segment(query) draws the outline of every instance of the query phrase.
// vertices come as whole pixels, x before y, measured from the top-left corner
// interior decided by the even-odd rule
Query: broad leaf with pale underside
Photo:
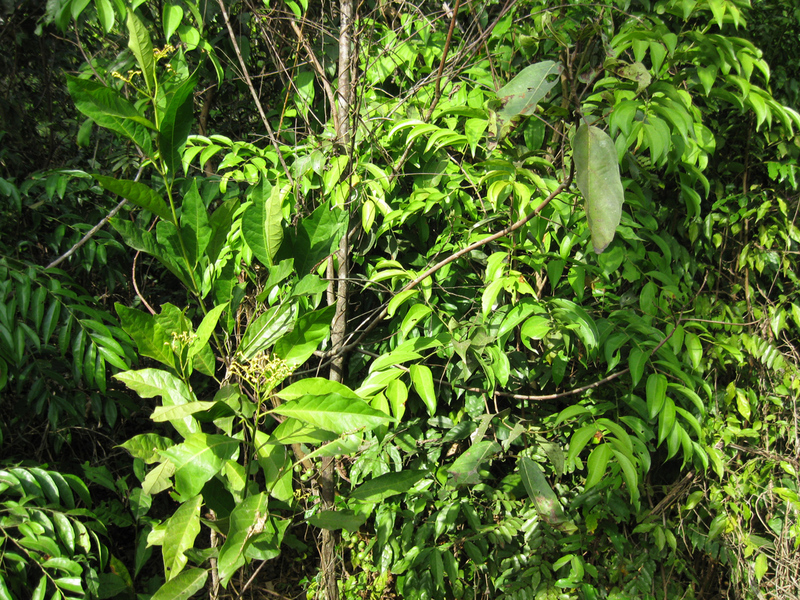
[[[616,228],[620,221],[622,207],[624,200],[624,190],[621,182],[616,149],[613,141],[602,129],[584,124],[578,128],[572,141],[576,183],[585,199],[586,214],[591,234],[594,251],[598,254],[602,253],[614,238]]]

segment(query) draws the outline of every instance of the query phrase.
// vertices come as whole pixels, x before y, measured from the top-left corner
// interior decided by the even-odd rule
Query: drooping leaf
[[[197,188],[197,181],[193,180],[191,185],[183,200],[180,219],[180,235],[187,253],[190,268],[194,270],[210,241],[212,233],[206,208]]]
[[[620,221],[624,196],[624,190],[621,182],[616,149],[613,140],[600,128],[583,123],[577,130],[572,141],[576,183],[585,200],[586,213],[594,250],[598,254],[602,253],[614,238],[616,228]]]
[[[455,485],[471,484],[476,483],[480,480],[479,468],[486,461],[490,459],[493,455],[501,450],[501,446],[496,442],[488,440],[483,440],[474,444],[460,456],[455,461],[447,470],[452,476],[452,480]]]
[[[145,155],[149,158],[153,158],[153,149],[151,135],[148,129],[155,129],[154,125],[140,114],[134,106],[124,98],[115,90],[109,88],[100,83],[66,75],[68,88],[78,110],[95,121],[98,125],[112,130],[130,140],[140,147]]]
[[[311,395],[323,395],[335,393],[341,396],[361,400],[358,395],[344,384],[319,377],[307,377],[299,380],[276,392],[277,396],[286,401],[297,399],[304,396]]]
[[[497,92],[497,97],[501,100],[503,107],[498,113],[498,118],[507,121],[517,116],[532,114],[536,106],[553,87],[558,83],[562,68],[561,64],[551,61],[542,61],[525,68]]]
[[[513,126],[510,121],[518,116],[532,114],[536,106],[555,85],[559,80],[559,76],[562,70],[562,66],[552,61],[545,61],[528,66],[516,75],[512,80],[497,92],[501,106],[488,122],[490,137],[488,147],[492,151],[497,145],[508,133]]]
[[[324,395],[314,396],[306,396],[285,403],[274,409],[276,413],[297,419],[315,426],[341,435],[345,433],[352,432],[362,429],[372,429],[393,420],[386,413],[376,410],[362,400],[342,396],[337,393],[329,393]]]
[[[612,454],[612,446],[608,443],[601,443],[592,450],[587,461],[587,479],[585,485],[585,491],[598,484],[603,478],[606,472],[609,460]]]
[[[282,201],[284,194],[280,188],[274,188],[264,179],[261,184],[251,189],[250,198],[252,203],[244,212],[242,218],[242,233],[246,243],[258,260],[265,266],[271,266],[283,239],[282,217]]]
[[[175,178],[181,163],[181,152],[185,144],[190,131],[193,119],[193,92],[198,80],[198,75],[196,71],[193,75],[184,81],[168,96],[166,108],[160,122],[158,137],[158,145],[161,157],[167,167],[170,177]]]
[[[436,391],[434,385],[432,373],[428,366],[416,364],[409,367],[412,382],[414,389],[423,401],[427,409],[430,416],[435,416],[437,405]]]
[[[521,479],[526,490],[533,502],[540,517],[549,524],[569,534],[574,533],[578,528],[567,518],[557,496],[547,481],[539,465],[527,457],[522,457],[519,462]]]
[[[200,511],[203,501],[202,495],[196,495],[181,504],[168,520],[162,550],[165,573],[165,577],[168,581],[178,575],[186,564],[188,559],[184,554],[186,550],[193,548],[195,539],[200,531]]]
[[[134,204],[151,212],[161,218],[174,223],[174,219],[171,210],[163,198],[150,187],[142,183],[128,180],[122,180],[98,174],[94,176],[103,188],[126,199]]]

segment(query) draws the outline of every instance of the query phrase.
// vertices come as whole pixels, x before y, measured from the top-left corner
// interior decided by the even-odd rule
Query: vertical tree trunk
[[[353,0],[340,0],[340,25],[337,100],[338,125],[337,136],[341,148],[345,151],[350,151],[350,110],[353,100],[353,89],[351,77],[351,57],[353,22]],[[342,238],[335,257],[338,264],[335,281],[331,279],[329,297],[335,300],[336,309],[331,329],[331,345],[334,350],[344,345],[346,337],[348,290],[347,282],[348,274],[349,240],[346,233]],[[333,531],[323,529],[321,549],[321,583],[318,597],[327,600],[338,600],[337,574],[335,553],[336,536]],[[320,478],[321,498],[324,510],[333,508],[335,496],[335,457],[324,457],[322,463]],[[333,357],[329,377],[333,381],[340,382],[344,379],[345,353],[340,353]],[[333,256],[328,270],[329,276],[333,271]]]

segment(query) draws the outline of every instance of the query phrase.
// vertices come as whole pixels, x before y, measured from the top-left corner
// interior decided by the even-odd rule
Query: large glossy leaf
[[[147,157],[153,158],[153,149],[151,135],[147,128],[154,128],[153,124],[143,117],[132,104],[125,99],[116,91],[96,82],[66,75],[69,92],[79,111],[96,122],[100,126],[110,129],[130,140],[140,147]]]
[[[303,364],[313,353],[321,342],[327,337],[330,330],[331,321],[335,312],[335,305],[331,305],[324,308],[305,314],[298,319],[292,331],[277,341],[274,351],[276,356],[284,360],[293,368]]]
[[[246,243],[258,260],[265,266],[271,266],[283,239],[282,216],[282,202],[283,194],[279,188],[274,188],[264,179],[261,184],[251,189],[250,198],[252,203],[244,212],[242,218],[242,233]]]
[[[527,457],[522,457],[519,462],[521,479],[528,494],[533,501],[537,511],[542,519],[549,524],[569,534],[574,533],[578,528],[566,516],[557,496],[547,481],[539,465]]]
[[[576,183],[585,199],[586,213],[594,250],[598,254],[602,253],[614,238],[616,228],[620,221],[624,195],[624,190],[621,182],[616,149],[613,140],[602,130],[597,127],[582,124],[576,132],[572,142]]]
[[[293,328],[297,308],[295,304],[284,303],[271,308],[250,324],[242,338],[238,351],[244,360],[250,360],[257,354],[272,346],[277,340],[288,333]]]
[[[202,496],[196,495],[181,504],[167,522],[162,551],[166,579],[169,580],[178,575],[187,563],[187,558],[184,554],[186,550],[193,548],[195,539],[200,531],[200,511],[203,501]]]
[[[155,87],[155,61],[152,43],[147,28],[129,6],[128,8],[127,27],[129,35],[129,39],[128,46],[134,55],[144,78],[148,92],[154,93]]]
[[[163,451],[162,455],[167,456],[175,466],[175,487],[178,493],[185,498],[193,497],[199,493],[205,483],[220,471],[226,460],[233,458],[238,450],[239,442],[225,435],[194,433],[189,435],[183,443],[169,448]]]
[[[393,420],[386,413],[376,410],[362,400],[343,396],[335,392],[319,396],[306,396],[290,401],[275,408],[273,412],[297,419],[312,425],[341,435],[345,433],[352,432],[362,429],[372,429]]]
[[[332,210],[328,202],[315,209],[311,215],[301,220],[296,231],[290,238],[291,244],[280,254],[294,257],[296,270],[301,276],[309,273],[328,256],[334,251],[348,226],[348,215],[347,211],[336,208]]]
[[[182,572],[174,578],[169,580],[156,591],[151,600],[187,600],[193,596],[204,587],[209,573],[206,569],[193,568]]]
[[[181,152],[185,144],[190,131],[193,120],[193,92],[198,80],[197,72],[184,81],[168,96],[166,108],[159,124],[158,145],[162,160],[167,167],[170,177],[175,178],[181,163]]]
[[[127,180],[122,180],[102,175],[95,175],[95,177],[102,187],[108,191],[124,198],[136,205],[149,211],[161,218],[174,223],[173,215],[169,207],[162,197],[150,187],[144,184],[138,182]]]
[[[220,583],[225,587],[233,574],[245,563],[245,549],[249,539],[272,526],[268,524],[269,518],[269,512],[267,507],[268,496],[265,492],[260,494],[252,495],[236,506],[230,514],[228,534],[225,542],[219,551],[218,568]]]
[[[180,219],[180,234],[187,252],[187,258],[192,269],[196,267],[210,241],[212,232],[209,222],[207,211],[197,187],[197,181],[193,180],[191,185],[183,200]]]

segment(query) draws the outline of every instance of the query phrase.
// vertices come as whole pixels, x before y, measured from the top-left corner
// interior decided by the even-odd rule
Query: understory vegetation
[[[0,600],[249,598],[594,600],[783,599],[800,597],[799,291],[800,11],[790,0],[406,1],[210,0],[20,0],[0,5]]]

